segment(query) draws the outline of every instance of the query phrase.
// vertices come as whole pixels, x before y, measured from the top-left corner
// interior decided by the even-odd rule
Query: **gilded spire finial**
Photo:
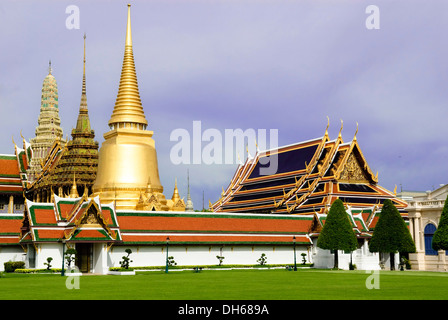
[[[341,134],[343,127],[343,121],[341,118],[341,126],[338,137],[341,138],[342,138],[341,135]]]
[[[132,42],[131,25],[130,10],[131,4],[127,4],[128,8],[127,24],[126,37],[125,45],[128,46],[132,46]]]
[[[177,185],[177,178],[175,178],[175,185],[173,193],[172,200],[174,203],[178,203],[176,202],[179,201],[180,198]]]
[[[50,58],[49,62],[49,66],[48,71],[49,69],[49,74],[52,74],[51,60]]]
[[[71,190],[69,197],[71,198],[75,198],[79,197],[78,191],[77,190],[76,179],[75,175],[76,175],[74,172],[73,177],[73,182]]]
[[[191,199],[190,191],[189,176],[189,169],[187,169],[187,184],[188,188],[187,195],[187,199],[185,211],[189,212],[193,212],[194,210],[193,203]]]
[[[130,4],[128,4],[127,26],[126,31],[125,50],[119,87],[118,93],[113,112],[108,124],[110,126],[121,123],[131,123],[139,125],[142,125],[145,130],[148,123],[145,116],[140,97],[139,92],[137,78],[134,61],[132,43],[131,25]],[[141,128],[141,126],[136,126],[137,128]]]
[[[358,132],[358,121],[356,124],[356,129],[354,137],[353,141],[354,139],[356,141],[357,140],[356,136]]]
[[[79,112],[76,128],[77,131],[81,131],[90,132],[91,129],[90,125],[90,121],[88,117],[87,95],[86,94],[86,35],[84,32],[83,40],[84,44],[83,51],[83,67],[82,88],[81,99],[80,103]]]
[[[83,67],[84,72],[83,72],[85,75],[85,71],[86,55],[86,34],[85,32],[83,37],[84,41],[84,48],[83,57],[83,61],[84,69]]]
[[[86,34],[85,32],[83,37],[84,41],[84,45],[83,60],[83,77],[82,90],[82,94],[86,94],[86,74],[85,70],[86,62]]]

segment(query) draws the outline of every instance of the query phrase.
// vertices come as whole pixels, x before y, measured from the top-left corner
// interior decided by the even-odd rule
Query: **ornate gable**
[[[369,182],[367,176],[364,171],[361,167],[358,161],[353,152],[351,152],[345,164],[344,168],[340,174],[338,181],[343,182],[349,182],[353,183],[360,182],[366,183]]]
[[[97,203],[94,199],[90,199],[88,202],[84,202],[73,220],[74,225],[71,230],[67,230],[63,237],[69,240],[74,237],[78,237],[82,230],[91,229],[98,229],[103,230],[102,234],[112,240],[116,240],[116,233],[112,232],[102,214],[102,209],[101,211]]]
[[[363,155],[360,149],[356,139],[351,143],[351,144],[349,149],[345,152],[345,155],[341,161],[340,159],[340,164],[336,171],[335,175],[335,179],[339,182],[358,183],[372,183],[376,184],[378,181],[377,176],[374,176]]]

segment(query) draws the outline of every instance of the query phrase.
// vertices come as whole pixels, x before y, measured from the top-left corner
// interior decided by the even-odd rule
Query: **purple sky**
[[[170,160],[170,150],[176,143],[170,140],[170,133],[180,127],[192,132],[193,121],[201,121],[203,130],[213,127],[224,134],[224,129],[278,129],[279,146],[323,136],[329,115],[330,121],[329,138],[336,138],[342,118],[344,122],[343,140],[351,140],[359,123],[358,142],[373,172],[379,171],[379,184],[391,190],[397,185],[405,190],[429,190],[447,182],[448,166],[448,104],[447,76],[448,56],[448,2],[432,0],[430,5],[419,1],[264,1],[228,0],[178,1],[132,1],[132,30],[135,61],[142,103],[157,147],[160,174],[166,197],[171,198],[176,176],[181,194],[186,198],[186,175],[189,168],[192,195],[196,210],[202,208],[202,192],[205,191],[205,206],[218,199],[222,188],[227,186],[237,165],[174,165]],[[19,143],[21,130],[27,140],[33,137],[39,112],[42,82],[47,73],[49,58],[59,87],[59,108],[65,137],[76,123],[81,93],[83,34],[87,32],[87,95],[90,118],[98,140],[101,144],[115,102],[123,58],[127,10],[125,1],[74,1],[1,1],[0,6],[1,53],[0,92],[0,154],[13,153],[12,136]],[[366,6],[376,4],[380,10],[380,30],[368,30],[365,26]],[[66,29],[66,8],[76,4],[80,11],[80,29]]]

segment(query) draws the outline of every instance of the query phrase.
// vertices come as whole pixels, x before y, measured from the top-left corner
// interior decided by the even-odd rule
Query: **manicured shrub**
[[[257,261],[259,264],[260,265],[264,266],[266,264],[267,260],[266,254],[264,253],[262,253],[260,258]]]
[[[225,258],[226,257],[222,256],[217,255],[216,257],[219,261],[219,266],[221,266],[223,261]]]
[[[347,252],[354,251],[357,247],[357,240],[343,203],[341,199],[336,199],[331,206],[324,225],[319,235],[317,242],[317,246],[320,248],[334,251],[334,269],[338,269],[338,250],[343,250]]]
[[[168,259],[168,266],[176,266],[177,264],[175,261],[173,256],[169,256]]]
[[[121,272],[126,271],[132,271],[135,269],[131,267],[126,268],[120,267],[111,267],[110,266],[109,271],[117,271]]]
[[[119,262],[121,266],[121,268],[126,269],[130,268],[129,267],[129,263],[132,262],[133,262],[129,257],[132,252],[132,250],[128,248],[128,249],[125,250],[126,254],[127,252],[127,256],[123,256],[122,258],[123,260]]]
[[[19,268],[15,270],[14,273],[60,273],[61,271],[61,269],[59,268],[53,268],[49,270],[47,269],[19,269]]]
[[[409,230],[397,209],[390,199],[385,199],[378,221],[376,225],[371,239],[369,243],[369,250],[372,252],[390,253],[390,269],[394,271],[394,263],[395,265],[394,257],[396,252],[407,253],[415,252],[416,248],[411,236]]]
[[[43,264],[46,265],[47,265],[47,270],[50,270],[51,268],[51,262],[53,259],[52,257],[48,257],[47,260],[47,262]]]
[[[66,252],[65,253],[65,260],[67,264],[67,267],[70,268],[72,262],[75,263],[76,257],[77,252],[75,248],[68,248]]]
[[[21,261],[7,261],[9,262],[5,262],[4,265],[5,272],[13,272],[17,269],[23,269],[25,266],[25,262]]]

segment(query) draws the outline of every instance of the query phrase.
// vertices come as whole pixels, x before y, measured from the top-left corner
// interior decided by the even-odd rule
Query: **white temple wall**
[[[108,265],[108,252],[107,245],[102,243],[98,243],[93,245],[93,273],[106,274],[108,270],[109,266]]]
[[[62,243],[47,243],[43,244],[37,244],[37,248],[35,260],[35,269],[44,269],[48,267],[43,263],[47,263],[47,258],[50,257],[54,259],[51,262],[51,268],[62,268],[62,258],[63,248]],[[26,266],[29,267],[29,259]],[[66,249],[67,251],[67,246]]]
[[[294,264],[294,253],[293,246],[223,246],[191,245],[186,246],[170,245],[168,249],[168,256],[172,256],[177,265],[199,266],[204,265],[218,265],[219,261],[216,256],[221,255],[225,257],[221,265],[231,265],[258,264],[257,260],[261,257],[263,252],[267,259],[266,264]],[[126,254],[125,251],[128,248],[132,250],[130,267],[134,267],[149,266],[164,266],[166,263],[166,246],[113,246],[110,250],[108,259],[110,267],[120,267],[119,263]],[[309,263],[309,255],[307,250],[307,246],[298,246],[296,248],[296,261],[299,265],[302,261],[301,253],[307,254],[307,263]]]
[[[384,266],[384,269],[390,269],[390,254],[382,254],[369,252],[367,240],[361,247],[351,253],[344,253],[344,251],[338,250],[338,268],[340,269],[349,270],[350,260],[355,265],[357,270],[381,270],[380,261]],[[311,250],[315,268],[330,269],[334,267],[334,254],[327,250],[322,249],[314,245]],[[399,259],[399,254],[395,253],[395,269],[398,269],[400,260]],[[317,242],[316,238],[313,242]],[[380,260],[380,256],[382,260]]]
[[[169,245],[168,256],[172,256],[177,265],[193,266],[218,265],[219,261],[216,256],[225,256],[222,265],[256,265],[263,252],[267,258],[266,264],[294,264],[294,251],[292,246],[254,245],[227,245],[223,246],[211,245]],[[109,248],[103,243],[93,244],[93,273],[106,274],[110,267],[120,267],[119,263],[126,254],[124,250],[128,248],[132,250],[130,257],[131,261],[130,267],[159,266],[164,266],[166,262],[166,245],[146,245],[136,246],[116,245]],[[367,242],[352,253],[352,258],[349,253],[339,252],[339,268],[349,270],[350,258],[359,270],[380,270],[380,255],[376,253],[369,253]],[[324,250],[314,246],[296,245],[296,262],[299,266],[302,262],[302,253],[306,254],[306,263],[314,263],[314,268],[333,268],[334,262],[334,255],[328,250]],[[51,268],[62,268],[62,243],[46,243],[37,245],[34,268],[40,269],[46,268],[45,263],[48,257],[52,257]],[[0,250],[0,271],[4,270],[4,261],[26,261],[26,268],[30,268],[30,262],[32,250],[28,249],[28,254],[25,254],[20,246],[2,246]],[[382,255],[384,268],[389,270],[389,254]],[[398,252],[395,257],[396,269],[398,269],[399,257]]]
[[[0,271],[4,271],[4,263],[10,261],[25,261],[26,255],[24,251],[21,246],[0,246]]]

